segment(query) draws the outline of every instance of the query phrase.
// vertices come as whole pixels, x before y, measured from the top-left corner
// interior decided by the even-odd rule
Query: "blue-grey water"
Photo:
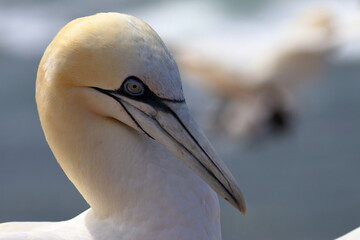
[[[222,220],[223,238],[227,240],[250,239],[300,239],[332,239],[360,225],[360,61],[333,61],[320,81],[307,87],[298,98],[296,126],[291,133],[277,138],[271,138],[251,148],[246,148],[243,143],[224,141],[213,135],[209,137],[236,177],[245,195],[248,206],[248,215],[244,217],[228,204],[222,200]],[[0,222],[9,221],[55,221],[69,219],[87,208],[87,204],[68,180],[56,162],[44,139],[37,113],[34,97],[37,66],[42,53],[51,38],[61,26],[74,17],[102,11],[116,11],[136,13],[137,9],[151,4],[139,0],[130,3],[115,1],[80,1],[75,4],[71,1],[0,1],[0,13],[4,13],[0,27],[0,110]],[[235,7],[248,14],[269,5],[269,1],[228,1],[226,5],[229,12],[234,12]],[[196,116],[196,110],[203,102],[192,105],[193,91],[187,86],[185,92],[188,98],[188,103]],[[29,28],[38,24],[39,28]],[[46,34],[40,37],[35,34]]]

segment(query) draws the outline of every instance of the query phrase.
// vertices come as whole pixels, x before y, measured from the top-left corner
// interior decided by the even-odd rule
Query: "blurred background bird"
[[[299,89],[319,78],[333,56],[335,51],[348,43],[349,39],[344,39],[343,28],[347,29],[351,26],[339,26],[337,22],[339,17],[325,6],[315,6],[308,9],[299,16],[288,22],[282,31],[278,31],[271,41],[255,39],[264,49],[260,52],[254,49],[254,54],[250,59],[243,59],[241,40],[241,35],[235,35],[231,42],[236,44],[227,44],[226,39],[215,41],[208,40],[215,35],[205,35],[189,43],[175,42],[171,44],[175,56],[185,77],[190,84],[202,87],[218,99],[217,107],[209,114],[212,119],[207,124],[209,130],[214,129],[219,133],[223,133],[231,137],[239,137],[246,140],[252,140],[273,134],[278,134],[291,130],[295,121],[296,111],[294,101],[296,101]],[[359,40],[360,31],[356,34]]]

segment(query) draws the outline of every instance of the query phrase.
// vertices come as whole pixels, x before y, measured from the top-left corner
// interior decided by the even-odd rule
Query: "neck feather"
[[[170,236],[178,236],[182,239],[220,239],[219,206],[216,194],[198,177],[194,174],[161,145],[124,124],[109,118],[104,118],[73,104],[66,107],[66,113],[61,113],[60,109],[52,108],[51,114],[40,114],[46,137],[56,158],[67,175],[89,204],[95,217],[112,222],[120,232],[121,237],[127,234],[133,239],[142,239],[142,233],[145,239],[162,239],[159,235]],[[186,232],[186,236],[182,235]]]

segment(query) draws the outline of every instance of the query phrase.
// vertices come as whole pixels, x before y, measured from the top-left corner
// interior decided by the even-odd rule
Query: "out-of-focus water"
[[[271,139],[251,148],[244,148],[242,143],[221,140],[214,135],[209,136],[240,184],[248,203],[248,215],[244,217],[222,200],[222,218],[223,238],[227,240],[252,239],[332,239],[360,225],[360,79],[360,61],[351,57],[351,61],[333,61],[322,80],[307,88],[299,98],[296,127],[293,132],[280,138]],[[185,25],[199,26],[203,31],[210,31],[206,26],[211,23],[224,28],[234,26],[234,21],[243,21],[246,26],[254,26],[253,36],[261,36],[260,19],[266,19],[268,26],[263,30],[269,33],[270,19],[274,20],[273,25],[280,24],[281,16],[302,6],[278,1],[228,1],[188,2],[184,5],[174,5],[160,1],[149,3],[145,1],[58,1],[0,1],[0,166],[0,222],[25,220],[30,221],[50,220],[54,221],[68,219],[86,209],[87,205],[57,164],[45,141],[38,118],[34,99],[36,71],[42,52],[60,27],[73,18],[98,12],[115,11],[131,13],[149,21],[160,34],[170,38],[186,39],[186,35],[180,33],[195,31]],[[218,16],[211,17],[214,12],[198,11],[198,23],[193,19],[182,27],[179,9],[207,9],[214,4],[219,5]],[[207,103],[207,95],[186,85],[185,90],[189,104],[196,116],[198,108]],[[167,13],[171,20],[158,16]],[[218,19],[222,16],[227,20],[219,24]],[[352,1],[342,1],[346,5],[352,6]],[[245,31],[247,39],[251,31]],[[334,4],[331,0],[322,2]],[[310,5],[311,1],[300,3]],[[208,21],[201,22],[202,17]]]

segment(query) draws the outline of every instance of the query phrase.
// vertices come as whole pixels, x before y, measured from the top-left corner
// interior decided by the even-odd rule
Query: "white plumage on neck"
[[[43,126],[47,134],[47,139],[60,164],[68,176],[90,205],[93,212],[91,216],[97,217],[114,223],[114,227],[118,228],[120,237],[129,234],[129,239],[159,239],[159,233],[164,234],[164,239],[168,239],[172,236],[179,236],[179,239],[220,239],[220,216],[218,200],[214,192],[198,177],[157,142],[143,135],[139,135],[130,128],[111,119],[104,120],[81,105],[73,105],[57,102],[58,109],[54,108],[48,109],[48,113],[55,119],[63,114],[61,110],[63,104],[67,106],[65,111],[72,112],[71,118],[67,118],[63,121],[47,121]],[[84,93],[84,98],[90,95],[89,101],[101,101],[96,99],[95,90],[88,89],[82,91],[93,91],[94,95]],[[76,132],[76,134],[66,134],[65,129],[70,132]],[[68,98],[60,98],[67,102],[72,100]],[[144,233],[153,234],[153,238]]]

